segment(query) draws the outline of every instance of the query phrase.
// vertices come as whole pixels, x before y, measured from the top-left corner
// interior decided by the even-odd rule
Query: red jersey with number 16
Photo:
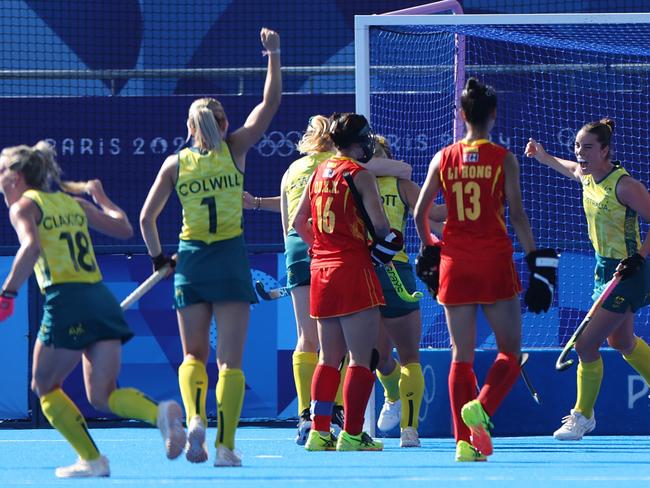
[[[443,149],[440,162],[439,173],[444,196],[448,210],[448,216],[443,230],[444,252],[451,259],[457,259],[499,254],[512,254],[513,248],[505,223],[504,160],[508,150],[485,139],[470,142],[460,141]]]
[[[333,157],[317,167],[308,190],[311,203],[312,227],[314,238],[314,243],[312,247],[312,266],[322,264],[331,265],[339,263],[345,263],[354,262],[371,264],[367,241],[365,225],[359,216],[353,197],[343,176],[348,171],[353,177],[360,171],[366,171],[359,164],[347,158]]]

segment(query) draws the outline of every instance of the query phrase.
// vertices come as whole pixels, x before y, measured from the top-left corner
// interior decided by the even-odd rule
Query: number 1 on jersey
[[[205,205],[208,207],[209,219],[209,233],[214,234],[217,232],[217,212],[216,199],[213,195],[213,197],[206,197],[201,200],[201,205]]]

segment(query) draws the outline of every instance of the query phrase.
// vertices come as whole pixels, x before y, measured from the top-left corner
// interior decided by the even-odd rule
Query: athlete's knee
[[[634,348],[636,344],[636,340],[634,336],[628,337],[608,337],[607,341],[608,345],[619,352],[624,355],[629,355]]]
[[[95,409],[104,412],[110,412],[109,398],[115,387],[114,385],[93,385],[87,389],[86,395],[89,402]]]

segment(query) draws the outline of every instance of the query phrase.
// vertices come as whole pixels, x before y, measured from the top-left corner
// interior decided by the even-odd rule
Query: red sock
[[[485,382],[478,396],[480,402],[488,415],[493,415],[516,381],[520,372],[520,367],[518,358],[515,354],[499,352],[494,363],[488,372]]]
[[[464,440],[470,443],[470,431],[463,421],[461,415],[461,410],[464,405],[470,401],[476,398],[476,394],[477,382],[472,363],[452,361],[448,379],[448,383],[454,430],[455,441]]]
[[[338,369],[334,367],[322,364],[318,364],[316,368],[312,379],[311,390],[312,406],[311,404],[312,424],[312,429],[322,432],[329,432],[330,428],[332,410],[338,387],[340,380],[340,373]]]
[[[375,383],[375,376],[369,369],[358,365],[348,367],[343,387],[344,409],[344,430],[351,435],[357,435],[361,433],[363,428],[365,410],[371,393]]]

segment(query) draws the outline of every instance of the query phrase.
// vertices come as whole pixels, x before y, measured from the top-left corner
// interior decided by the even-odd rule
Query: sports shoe
[[[305,449],[309,451],[332,451],[336,450],[337,440],[331,432],[327,434],[322,434],[318,431],[314,430],[311,430],[306,441],[305,445]]]
[[[401,429],[400,438],[400,447],[404,448],[413,447],[420,447],[420,442],[418,433],[416,429],[412,427],[406,427]]]
[[[487,457],[479,452],[477,449],[468,442],[463,440],[459,440],[456,446],[455,462],[482,462],[487,461]]]
[[[164,401],[159,403],[158,408],[157,425],[162,435],[165,442],[165,446],[166,454],[169,459],[175,459],[182,453],[186,443],[186,434],[183,428],[182,423],[183,412],[179,404],[174,401]]]
[[[475,399],[465,404],[461,410],[461,415],[464,422],[470,429],[471,433],[471,444],[483,455],[488,456],[493,453],[493,449],[490,432],[493,426],[488,415],[485,411],[479,400]]]
[[[380,441],[372,439],[367,433],[363,432],[358,435],[349,435],[346,431],[342,430],[338,438],[336,445],[336,451],[383,451],[383,443]]]
[[[562,419],[563,424],[559,429],[554,432],[553,437],[558,440],[581,440],[584,435],[593,431],[596,425],[595,416],[595,412],[591,418],[587,418],[581,413],[571,409],[570,414]]]
[[[223,445],[219,445],[217,448],[216,453],[214,464],[215,467],[238,467],[242,466],[242,461],[240,453],[230,449]]]
[[[344,407],[340,405],[334,405],[331,420],[331,432],[337,439],[344,427]]]
[[[205,442],[206,434],[206,429],[200,416],[196,415],[191,418],[188,427],[188,432],[185,450],[186,459],[192,463],[202,463],[207,461],[208,457],[207,447]]]
[[[401,400],[397,400],[392,402],[386,399],[383,405],[377,421],[377,427],[382,431],[389,431],[396,427],[400,423],[401,415]]]
[[[94,460],[86,460],[79,458],[75,464],[69,466],[56,468],[55,473],[56,477],[61,478],[101,477],[106,477],[110,476],[109,460],[101,454],[100,457]]]
[[[304,446],[310,433],[312,424],[310,410],[306,409],[302,411],[297,427],[297,434],[295,439],[296,445]]]

